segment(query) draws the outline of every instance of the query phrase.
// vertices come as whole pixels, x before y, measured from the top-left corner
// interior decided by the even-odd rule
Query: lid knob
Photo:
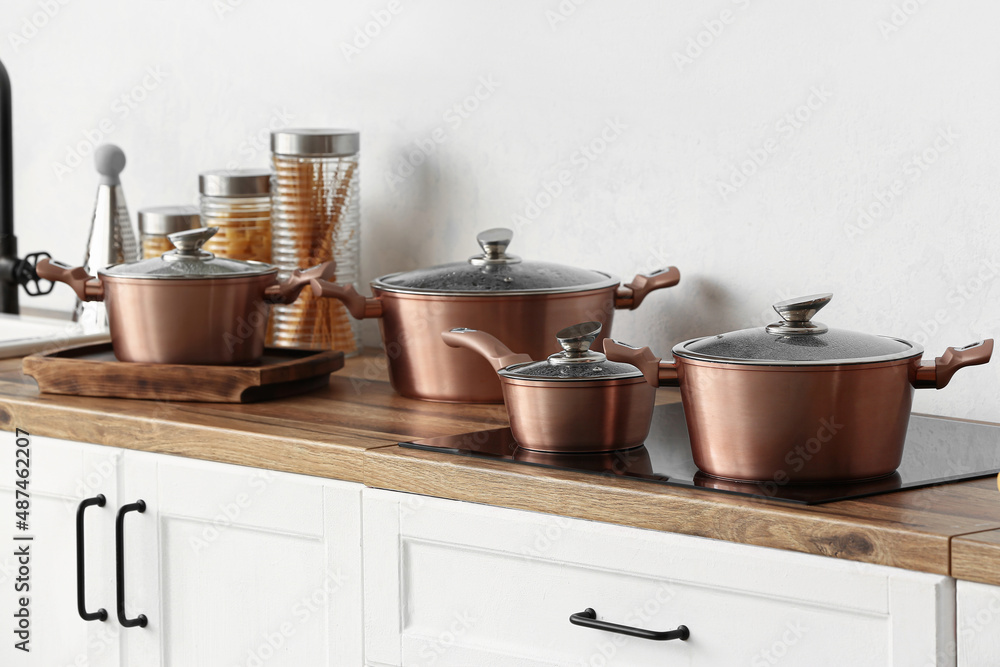
[[[470,258],[470,262],[476,265],[511,264],[521,262],[520,257],[506,254],[506,249],[509,245],[513,236],[513,231],[507,228],[492,228],[479,233],[477,237],[477,241],[483,250],[483,254]]]
[[[197,259],[202,260],[208,260],[214,258],[214,254],[201,249],[204,243],[218,232],[219,227],[201,227],[177,232],[168,235],[168,239],[173,243],[175,249],[164,254],[163,259],[170,261]]]
[[[783,318],[781,322],[771,324],[766,327],[766,331],[771,334],[780,335],[818,334],[827,332],[829,329],[825,324],[812,322],[811,318],[832,299],[832,293],[821,293],[812,295],[790,299],[773,305],[774,310]]]
[[[560,330],[556,335],[557,340],[563,348],[563,352],[552,355],[548,358],[551,363],[559,364],[585,362],[602,362],[606,360],[605,354],[589,350],[602,330],[601,322],[590,321],[573,325]]]

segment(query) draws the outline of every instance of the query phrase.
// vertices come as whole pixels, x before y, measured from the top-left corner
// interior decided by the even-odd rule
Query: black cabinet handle
[[[681,625],[675,630],[659,632],[597,620],[596,610],[588,608],[582,612],[571,615],[569,620],[572,624],[655,641],[661,641],[679,639],[683,641],[689,639],[690,633],[686,626]]]
[[[127,618],[125,608],[125,574],[124,551],[124,518],[127,513],[133,511],[143,513],[146,508],[145,502],[141,499],[134,503],[124,505],[119,509],[116,520],[116,566],[117,588],[117,614],[120,624],[124,627],[145,627],[148,621],[144,614],[140,614],[134,619]]]
[[[85,557],[84,516],[86,508],[92,506],[105,507],[106,499],[102,493],[94,497],[85,499],[79,503],[76,519],[77,584],[77,600],[78,612],[81,618],[86,621],[91,621],[95,620],[106,621],[108,617],[106,609],[101,608],[94,612],[86,612],[85,582]]]

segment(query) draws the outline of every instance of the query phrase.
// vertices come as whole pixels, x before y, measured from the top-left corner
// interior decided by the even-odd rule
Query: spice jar
[[[158,257],[175,248],[168,238],[169,234],[196,228],[202,227],[198,206],[162,206],[142,209],[138,212],[138,220],[140,236],[141,258],[147,258]]]
[[[359,174],[359,133],[351,130],[291,129],[271,133],[273,214],[272,261],[284,273],[332,260],[336,262],[337,272],[333,282],[357,285],[359,278],[360,243]],[[297,303],[285,306],[276,306],[273,313],[271,343],[276,346],[342,350],[347,355],[356,354],[360,348],[360,325],[338,300],[313,298],[311,292],[305,292]]]
[[[204,245],[205,249],[220,257],[242,260],[253,260],[271,263],[271,212],[270,171],[265,169],[245,169],[241,170],[219,170],[203,172],[199,176],[199,188],[201,196],[201,217],[205,225],[217,227],[219,232]]]

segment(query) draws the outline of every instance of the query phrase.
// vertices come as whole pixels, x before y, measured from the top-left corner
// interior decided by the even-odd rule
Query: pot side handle
[[[648,275],[640,274],[636,275],[632,281],[618,288],[615,295],[615,309],[636,309],[650,292],[676,285],[680,280],[680,271],[675,267],[669,267],[652,272]]]
[[[946,350],[944,354],[933,361],[921,361],[910,383],[916,388],[932,388],[941,389],[948,385],[952,377],[959,369],[969,366],[985,364],[990,361],[994,346],[994,339],[986,339],[959,348],[951,347]]]
[[[43,259],[36,265],[36,272],[39,277],[54,282],[62,282],[70,286],[82,301],[102,301],[104,297],[103,284],[97,279],[92,277],[84,267],[72,267],[64,263],[49,259]]]
[[[357,292],[353,285],[343,285],[332,283],[325,279],[312,279],[310,282],[314,296],[319,297],[335,298],[341,301],[355,319],[381,318],[382,314],[382,302],[376,298],[367,298]]]
[[[664,362],[647,347],[640,348],[612,339],[606,338],[603,342],[605,354],[610,361],[628,363],[638,368],[651,386],[656,387],[680,387],[677,363]]]
[[[495,337],[485,332],[466,328],[455,328],[441,334],[445,343],[451,347],[467,349],[477,353],[491,363],[495,371],[514,364],[533,361],[529,355],[515,353]]]
[[[331,260],[305,270],[295,269],[289,278],[265,289],[265,298],[269,303],[290,304],[297,300],[301,292],[305,287],[310,285],[313,279],[329,279],[336,276],[336,263]]]

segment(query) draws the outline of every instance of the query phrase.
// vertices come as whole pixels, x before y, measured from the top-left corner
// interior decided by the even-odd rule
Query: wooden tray
[[[26,357],[22,362],[23,373],[35,378],[42,393],[157,400],[234,403],[245,403],[291,396],[327,386],[330,373],[344,367],[344,354],[339,351],[315,351],[274,348],[267,348],[261,362],[254,366],[176,365],[120,362],[114,356],[110,342],[72,347]]]

